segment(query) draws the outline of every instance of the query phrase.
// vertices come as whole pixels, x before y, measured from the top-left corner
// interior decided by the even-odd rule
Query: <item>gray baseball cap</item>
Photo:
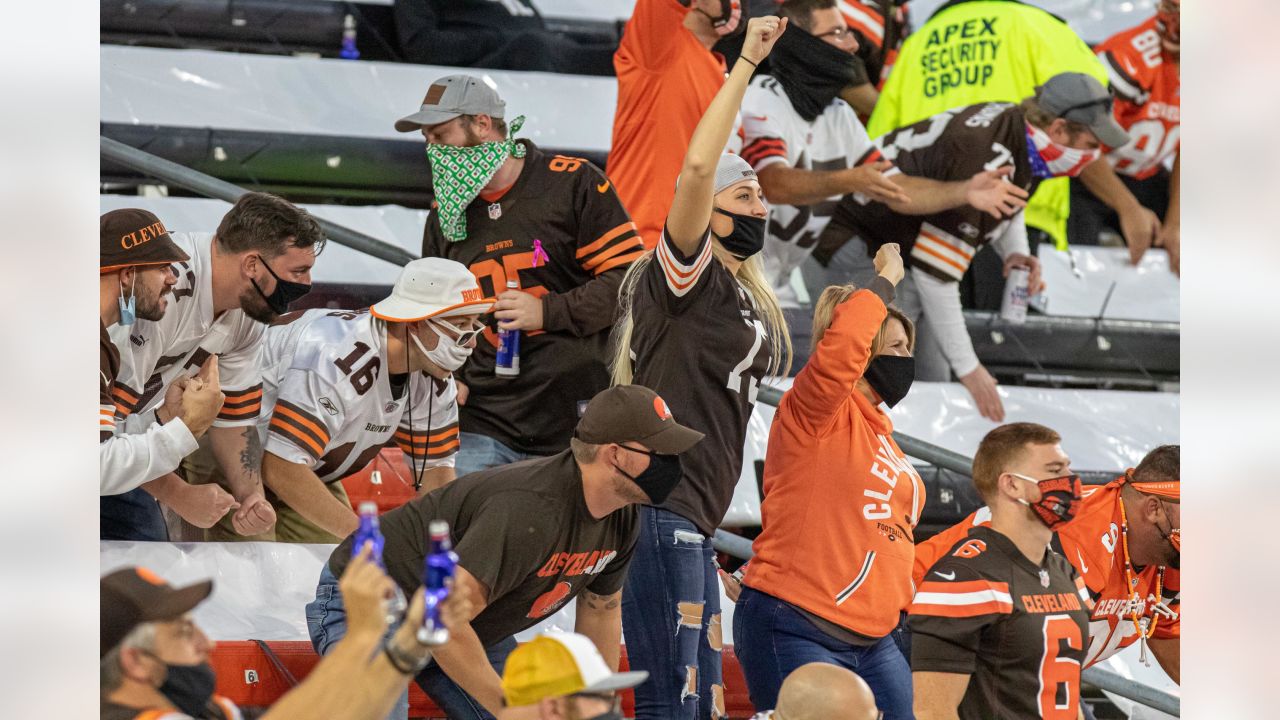
[[[461,74],[443,77],[433,82],[424,98],[419,111],[396,121],[395,129],[400,132],[415,132],[422,127],[446,122],[461,115],[487,115],[497,118],[504,118],[505,103],[494,89],[482,80],[473,76]]]
[[[1064,72],[1052,77],[1037,89],[1037,102],[1043,110],[1056,116],[1086,125],[1102,143],[1111,148],[1119,148],[1129,143],[1129,134],[1115,120],[1112,112],[1113,98],[1109,91],[1095,78],[1084,73]]]

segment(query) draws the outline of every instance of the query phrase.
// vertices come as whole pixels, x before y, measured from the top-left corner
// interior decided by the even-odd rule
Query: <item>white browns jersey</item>
[[[745,94],[741,110],[744,132],[744,145],[741,155],[757,172],[771,164],[784,163],[789,167],[809,171],[841,170],[883,158],[852,109],[844,100],[834,99],[813,122],[805,121],[793,107],[781,85],[772,76],[760,75],[753,79]],[[838,195],[809,206],[771,204],[763,259],[767,277],[783,307],[798,307],[798,300],[790,285],[791,274],[812,251],[818,236],[829,220],[839,199]]]
[[[220,384],[225,397],[223,406],[213,424],[220,427],[253,425],[259,416],[262,390],[259,348],[266,326],[250,318],[239,309],[227,311],[215,319],[212,294],[211,233],[171,233],[172,240],[191,257],[188,261],[173,264],[179,278],[168,300],[167,310],[160,321],[138,320],[131,326],[115,325],[108,332],[121,357],[121,364],[112,389],[117,421],[127,418],[126,432],[145,432],[153,418],[139,416],[156,408],[163,402],[164,390],[180,375],[193,376],[210,355],[218,355]]]
[[[399,398],[394,396],[389,376],[385,331],[367,311],[314,309],[286,314],[267,329],[263,350],[264,411],[260,425],[265,450],[289,462],[307,465],[323,482],[333,482],[362,469],[393,439],[407,454],[415,471],[436,467],[452,467],[459,444],[456,386],[452,377],[440,382],[423,373],[412,377]]]

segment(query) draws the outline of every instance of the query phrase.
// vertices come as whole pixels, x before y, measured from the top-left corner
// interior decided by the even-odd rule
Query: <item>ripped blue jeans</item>
[[[623,596],[623,627],[629,665],[632,670],[647,670],[651,677],[635,690],[635,720],[717,720],[724,717],[721,653],[722,641],[719,579],[714,565],[711,538],[704,536],[693,523],[674,513],[646,506],[640,508],[640,531]]]

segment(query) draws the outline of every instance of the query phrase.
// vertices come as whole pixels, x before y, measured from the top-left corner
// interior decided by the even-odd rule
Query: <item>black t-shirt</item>
[[[1080,675],[1088,635],[1089,593],[1068,560],[1049,549],[1038,568],[1005,536],[989,527],[976,527],[926,572],[910,608],[909,626],[912,632],[911,670],[971,675],[968,688],[959,708],[960,719],[1077,717]]]
[[[432,519],[448,520],[459,564],[489,589],[488,605],[471,623],[485,647],[536,624],[585,590],[605,596],[622,589],[638,533],[637,512],[631,505],[598,520],[589,514],[583,495],[581,474],[569,450],[558,454],[473,473],[381,516],[380,525],[385,538],[383,557],[388,572],[409,597],[421,584],[425,557],[429,547],[426,528]],[[331,572],[340,577],[351,557],[351,535],[336,548],[329,561]]]
[[[692,257],[686,256],[667,237],[665,229],[653,258],[636,290],[632,308],[634,326],[631,339],[634,384],[649,387],[664,398],[678,422],[704,433],[707,437],[681,456],[684,477],[661,507],[688,519],[709,537],[722,520],[731,500],[741,470],[746,430],[760,382],[768,370],[772,345],[748,295],[724,265],[713,259],[709,229]]]
[[[966,181],[976,174],[1010,164],[1014,169],[1010,182],[1032,193],[1039,182],[1032,175],[1027,146],[1026,122],[1020,107],[1006,103],[985,103],[950,110],[893,131],[875,141],[886,158],[905,174],[943,181]],[[884,204],[860,195],[848,195],[840,201],[814,252],[818,260],[825,263],[852,233],[864,239],[871,257],[886,243],[898,243],[909,264],[945,281],[957,281],[963,276],[978,248],[1000,237],[1013,219],[999,220],[968,205],[925,216],[900,214]]]
[[[460,407],[460,430],[483,434],[521,452],[548,455],[565,449],[585,402],[608,386],[607,354],[608,333],[615,319],[618,289],[628,266],[643,254],[643,244],[607,177],[587,160],[545,154],[525,140],[528,149],[523,169],[515,183],[493,203],[479,197],[466,208],[467,239],[451,243],[441,232],[437,215],[431,214],[424,229],[423,257],[444,257],[468,265],[488,299],[505,291],[508,279],[517,279],[522,290],[543,297],[544,331],[523,332],[519,376],[505,379],[494,374],[497,340],[496,325],[492,324],[457,377],[470,388],[468,402]],[[534,240],[538,238],[550,259],[533,268]]]

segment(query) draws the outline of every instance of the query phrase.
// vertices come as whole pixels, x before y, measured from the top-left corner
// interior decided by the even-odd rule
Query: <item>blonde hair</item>
[[[792,358],[792,346],[787,326],[775,294],[765,277],[761,255],[757,253],[741,263],[735,277],[738,284],[745,290],[762,322],[771,347],[770,363],[766,374],[776,376],[789,374]],[[612,359],[610,366],[613,386],[631,384],[633,377],[633,366],[630,348],[634,324],[633,317],[633,305],[636,288],[653,259],[654,251],[650,250],[629,267],[620,287],[618,300],[619,320],[612,333],[611,342]],[[727,261],[736,259],[713,238],[712,249],[714,259],[727,267]]]
[[[836,307],[847,300],[859,287],[851,284],[829,286],[824,289],[815,305],[812,332],[812,343],[811,352],[816,352],[819,343],[832,322]],[[914,323],[897,307],[890,305],[886,307],[888,313],[872,342],[870,350],[872,358],[881,353],[885,342],[885,332],[890,319],[896,319],[902,323],[907,336],[909,350],[914,352],[916,335]]]

